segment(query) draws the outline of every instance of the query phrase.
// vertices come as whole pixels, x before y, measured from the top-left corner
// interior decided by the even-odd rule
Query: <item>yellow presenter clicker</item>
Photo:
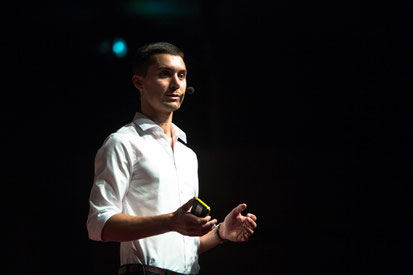
[[[193,204],[191,209],[191,213],[199,217],[206,217],[210,212],[210,207],[200,199],[198,198],[196,198]]]

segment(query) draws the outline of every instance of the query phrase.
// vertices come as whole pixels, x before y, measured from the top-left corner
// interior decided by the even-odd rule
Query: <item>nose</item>
[[[180,89],[181,85],[181,81],[177,75],[175,75],[171,78],[170,85],[170,89],[172,90],[176,90]]]

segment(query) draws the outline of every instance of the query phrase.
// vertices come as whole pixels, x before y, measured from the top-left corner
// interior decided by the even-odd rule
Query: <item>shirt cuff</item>
[[[120,212],[112,211],[106,211],[101,213],[97,213],[94,215],[88,217],[87,223],[88,235],[90,239],[97,241],[103,241],[102,238],[102,231],[106,222],[114,215],[119,213]]]

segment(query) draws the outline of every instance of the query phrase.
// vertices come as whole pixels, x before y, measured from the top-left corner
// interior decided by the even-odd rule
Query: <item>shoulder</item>
[[[136,130],[132,122],[128,124],[122,127],[113,133],[112,133],[105,139],[104,144],[125,144],[133,142],[139,137],[139,135]]]
[[[112,152],[114,151],[119,153],[123,152],[124,153],[131,153],[133,150],[133,145],[139,137],[132,123],[124,126],[108,136],[104,141],[99,151],[108,152]]]

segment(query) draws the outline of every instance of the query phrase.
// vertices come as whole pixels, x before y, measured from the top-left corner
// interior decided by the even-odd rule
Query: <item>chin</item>
[[[181,105],[182,104],[178,104],[175,103],[171,104],[166,104],[165,109],[166,109],[171,112],[173,112],[180,109]]]

